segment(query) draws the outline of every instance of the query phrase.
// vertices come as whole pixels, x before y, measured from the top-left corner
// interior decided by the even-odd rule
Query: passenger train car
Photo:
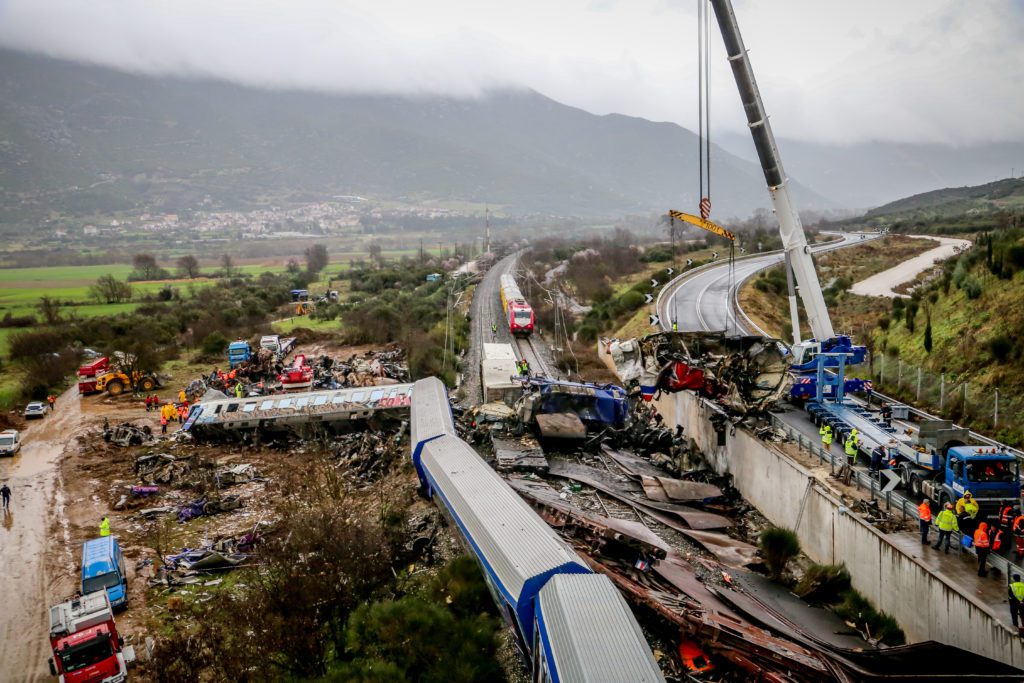
[[[498,609],[514,632],[519,648],[533,669],[533,681],[580,683],[591,681],[664,681],[663,677],[647,643],[627,604],[608,578],[592,572],[585,562],[553,531],[455,431],[447,391],[438,378],[427,378],[414,383],[411,411],[411,457],[427,496],[433,497],[479,563]]]
[[[510,274],[501,275],[500,286],[501,300],[507,324],[511,333],[516,336],[527,336],[533,333],[534,325],[534,314],[532,309],[521,293],[514,277]]]

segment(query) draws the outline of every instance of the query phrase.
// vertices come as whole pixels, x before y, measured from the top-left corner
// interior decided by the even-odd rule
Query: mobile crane
[[[800,219],[790,193],[790,187],[740,32],[731,0],[710,0],[720,29],[780,229],[786,258],[789,301],[794,334],[792,372],[803,374],[804,385],[813,385],[814,397],[805,406],[815,424],[829,424],[841,441],[856,428],[859,436],[858,448],[863,452],[880,445],[886,452],[885,464],[898,472],[903,486],[916,495],[923,495],[940,504],[957,498],[970,488],[985,512],[1008,503],[1019,504],[1021,492],[1018,463],[1014,457],[995,448],[968,447],[969,430],[954,427],[950,421],[934,420],[921,424],[915,434],[895,430],[889,421],[876,416],[862,407],[844,402],[845,365],[864,362],[866,347],[855,345],[849,336],[835,334]],[[792,278],[802,300],[813,338],[801,342]]]

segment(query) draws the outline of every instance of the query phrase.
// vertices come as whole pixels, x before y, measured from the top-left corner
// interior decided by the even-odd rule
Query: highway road
[[[731,273],[727,259],[693,271],[666,286],[667,292],[662,294],[659,308],[662,325],[665,329],[671,329],[672,320],[677,321],[679,331],[724,331],[737,334],[748,332],[742,320],[738,321],[732,304],[743,281],[762,270],[783,262],[784,254],[780,251],[736,259]],[[811,252],[816,254],[853,245],[868,239],[876,239],[878,234],[844,233],[839,241],[813,247]]]

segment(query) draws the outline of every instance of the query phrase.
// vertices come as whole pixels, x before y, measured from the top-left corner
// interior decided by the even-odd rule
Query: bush
[[[800,545],[798,537],[792,530],[778,527],[769,527],[762,532],[759,539],[760,547],[772,577],[777,580],[781,579],[789,562],[800,553]]]
[[[878,639],[890,645],[903,645],[906,641],[905,636],[898,624],[892,617],[875,609],[871,603],[854,589],[849,589],[843,593],[843,600],[832,609],[846,621],[854,623],[857,628],[864,631],[869,637]]]
[[[221,355],[225,353],[229,342],[225,335],[218,331],[214,331],[204,336],[201,347],[204,355],[209,356]]]
[[[851,583],[849,572],[844,566],[812,564],[792,592],[810,603],[819,604],[833,604],[840,601],[846,591],[850,589]]]
[[[1001,362],[1007,360],[1013,349],[1013,343],[1009,338],[1001,334],[988,341],[987,346],[994,359]]]
[[[637,310],[644,305],[645,299],[641,293],[633,290],[629,290],[619,297],[619,303],[623,311],[627,311],[631,312]]]
[[[983,291],[982,284],[977,279],[972,276],[967,276],[961,284],[961,288],[969,300],[974,300],[980,297]]]

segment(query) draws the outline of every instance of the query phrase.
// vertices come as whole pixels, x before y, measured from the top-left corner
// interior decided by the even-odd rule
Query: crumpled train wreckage
[[[778,340],[760,336],[728,336],[720,332],[664,332],[627,340],[601,340],[598,353],[632,393],[637,391],[646,400],[651,400],[660,392],[693,391],[737,414],[747,414],[767,411],[786,395],[790,382],[783,348]]]

